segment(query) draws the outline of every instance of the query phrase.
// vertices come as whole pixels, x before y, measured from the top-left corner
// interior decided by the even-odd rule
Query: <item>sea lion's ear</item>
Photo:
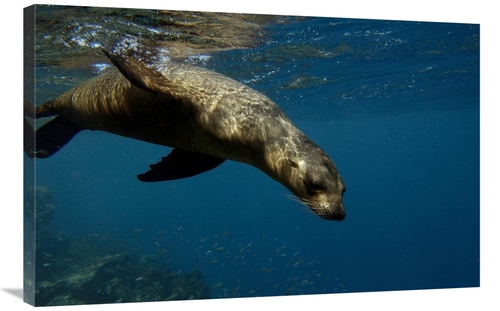
[[[296,168],[300,167],[299,166],[298,161],[297,161],[294,159],[288,158],[288,161],[291,167]]]

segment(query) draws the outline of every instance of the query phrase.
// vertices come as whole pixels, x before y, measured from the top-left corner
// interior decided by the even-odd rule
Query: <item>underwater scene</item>
[[[479,187],[479,24],[351,19],[36,5],[25,10],[25,52],[24,256],[24,301],[39,306],[250,297],[479,287]],[[211,84],[172,91],[174,73],[157,75],[173,63],[193,71],[182,79],[212,76],[256,100],[238,128],[221,127],[229,133],[248,133],[262,127],[266,140],[251,145],[261,151],[292,130],[279,132],[271,122],[278,120],[285,129],[299,128],[303,135],[289,143],[303,152],[304,156],[284,158],[259,161],[264,153],[240,151],[231,142],[225,150],[201,133],[182,136],[160,131],[151,134],[150,128],[169,129],[162,124],[172,122],[186,130],[191,125],[180,112],[174,121],[164,119],[168,108],[149,106],[152,96],[165,107],[190,92],[211,93]],[[100,95],[92,92],[78,94],[72,88],[92,80],[96,89],[109,91],[107,101],[135,102],[148,118],[132,119],[133,113],[118,105],[117,123],[93,119],[92,127],[77,123],[87,117],[83,111],[72,115],[62,108],[57,113],[68,113],[68,121],[45,111],[57,106],[55,99],[69,90],[72,100],[89,103]],[[190,158],[191,154],[158,142],[174,140],[179,146],[197,141],[197,149],[212,155]],[[173,177],[152,178],[145,172],[165,172],[165,165],[175,157],[178,162]],[[210,131],[227,119],[235,120],[236,108],[207,121]],[[267,100],[239,83],[259,92],[279,106],[259,110]],[[317,177],[315,166],[325,167],[327,178]],[[273,176],[272,165],[287,167]],[[222,160],[211,165],[205,163],[215,155]],[[135,90],[121,95],[121,87]],[[205,70],[213,71],[237,81],[227,79]],[[38,146],[48,140],[47,150]],[[249,146],[254,138],[243,141]]]

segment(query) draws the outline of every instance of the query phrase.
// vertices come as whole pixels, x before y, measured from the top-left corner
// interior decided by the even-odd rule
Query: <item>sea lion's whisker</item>
[[[318,210],[314,202],[310,200],[287,194],[285,196],[293,201],[300,203],[304,206],[306,211],[315,213],[319,215],[320,214],[322,214],[322,212]]]

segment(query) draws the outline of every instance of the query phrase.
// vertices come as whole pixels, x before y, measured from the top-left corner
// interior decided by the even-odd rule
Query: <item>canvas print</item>
[[[268,15],[140,9],[35,5],[24,9],[24,301],[35,306],[46,306],[297,295],[333,294],[380,291],[479,287],[479,25],[475,24]]]

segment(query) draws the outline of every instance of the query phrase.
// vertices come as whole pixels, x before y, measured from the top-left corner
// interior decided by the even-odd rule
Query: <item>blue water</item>
[[[344,200],[347,216],[343,222],[332,222],[321,219],[287,197],[288,190],[253,167],[229,161],[212,171],[189,179],[153,184],[140,183],[135,176],[146,171],[168,153],[170,149],[101,132],[82,132],[52,158],[37,160],[37,183],[53,190],[56,209],[51,225],[68,235],[109,234],[130,241],[145,254],[153,253],[160,247],[166,247],[165,262],[173,270],[201,270],[211,290],[212,297],[247,296],[371,291],[479,286],[479,25],[317,18],[289,24],[272,25],[263,45],[257,48],[219,52],[204,57],[201,64],[245,83],[272,98],[307,135],[327,152],[336,164],[347,187]],[[40,68],[38,74],[39,104],[69,88],[72,84],[54,85],[47,82],[48,68]],[[74,73],[51,68],[50,75],[65,75]]]

